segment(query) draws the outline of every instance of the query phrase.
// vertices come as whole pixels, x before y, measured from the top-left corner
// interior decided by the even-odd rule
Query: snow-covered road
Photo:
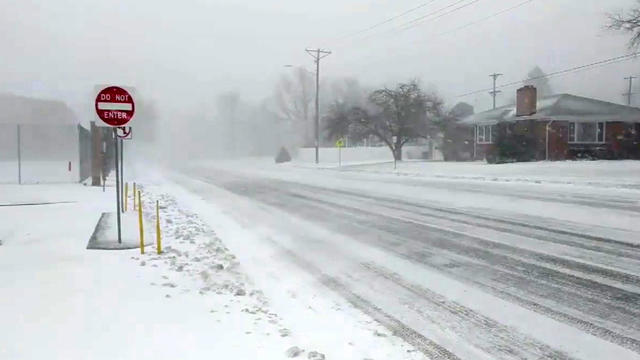
[[[186,176],[177,176],[173,179],[200,197],[200,202],[213,204],[257,236],[254,244],[235,245],[249,249],[255,246],[272,248],[278,253],[277,260],[292,264],[315,279],[328,292],[337,294],[430,358],[437,359],[640,359],[640,225],[636,222],[640,211],[640,191],[630,189],[530,183],[508,183],[484,181],[406,177],[381,174],[282,167],[213,166],[202,164],[186,171]],[[292,281],[289,275],[280,273],[275,281],[282,282]],[[263,263],[264,267],[273,266],[275,273],[280,265],[272,261]],[[259,253],[247,257],[260,258]]]

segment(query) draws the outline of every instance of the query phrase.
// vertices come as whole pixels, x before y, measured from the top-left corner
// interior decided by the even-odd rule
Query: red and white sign
[[[96,96],[95,105],[96,112],[99,118],[105,123],[110,126],[116,127],[120,127],[125,125],[133,118],[135,110],[135,105],[132,96],[123,88],[115,86],[110,86],[101,90]]]

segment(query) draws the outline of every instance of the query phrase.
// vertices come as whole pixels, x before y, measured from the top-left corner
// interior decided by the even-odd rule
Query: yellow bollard
[[[144,232],[143,219],[142,208],[141,195],[140,191],[137,192],[138,202],[138,211],[139,229],[140,235],[139,233],[140,241],[140,250],[141,254],[144,254]]]
[[[157,249],[157,253],[160,254],[162,253],[161,236],[160,220],[159,215],[159,202],[157,199],[156,204],[156,233]]]
[[[124,192],[124,197],[123,202],[124,212],[127,212],[128,198],[128,182],[125,183]]]
[[[137,183],[133,182],[133,209],[135,212],[136,208],[136,197],[137,193],[136,188],[136,184]]]

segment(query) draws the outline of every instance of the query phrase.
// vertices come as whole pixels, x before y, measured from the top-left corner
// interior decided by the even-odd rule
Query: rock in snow
[[[240,288],[236,290],[234,295],[237,296],[244,296],[246,295],[246,291],[244,289]]]
[[[293,346],[286,351],[286,356],[290,358],[294,358],[299,356],[302,352],[302,350],[296,346]]]
[[[313,360],[325,360],[325,355],[316,351],[312,351],[308,353],[308,359]]]

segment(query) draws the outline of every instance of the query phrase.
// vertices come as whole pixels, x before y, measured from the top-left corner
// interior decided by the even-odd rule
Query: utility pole
[[[496,107],[496,95],[502,92],[500,90],[496,90],[496,82],[498,77],[504,75],[499,73],[495,73],[493,74],[488,75],[493,78],[493,89],[490,93],[491,96],[492,94],[493,100],[493,109],[497,108]]]
[[[632,103],[632,94],[633,96],[632,90],[633,80],[637,78],[638,77],[631,76],[624,79],[629,81],[629,83],[628,92],[622,95],[626,95],[628,99],[627,103],[630,107]]]
[[[119,140],[120,146],[120,195],[124,194],[124,141],[121,137]],[[124,201],[122,201],[122,210],[124,213]]]
[[[308,48],[304,50],[313,57],[316,65],[316,87],[315,110],[315,163],[318,164],[319,162],[319,146],[320,142],[319,121],[319,86],[320,64],[320,60],[330,55],[331,51],[320,49],[321,48],[313,49]]]
[[[17,149],[18,169],[18,183],[22,185],[22,181],[21,154],[21,128],[19,123],[17,126]]]
[[[121,214],[122,210],[121,206],[120,183],[120,171],[119,167],[118,140],[117,131],[115,127],[113,128],[114,148],[114,153],[116,177],[116,192],[117,204],[116,209],[117,221],[117,225],[118,243],[120,244],[122,243],[121,232]]]

